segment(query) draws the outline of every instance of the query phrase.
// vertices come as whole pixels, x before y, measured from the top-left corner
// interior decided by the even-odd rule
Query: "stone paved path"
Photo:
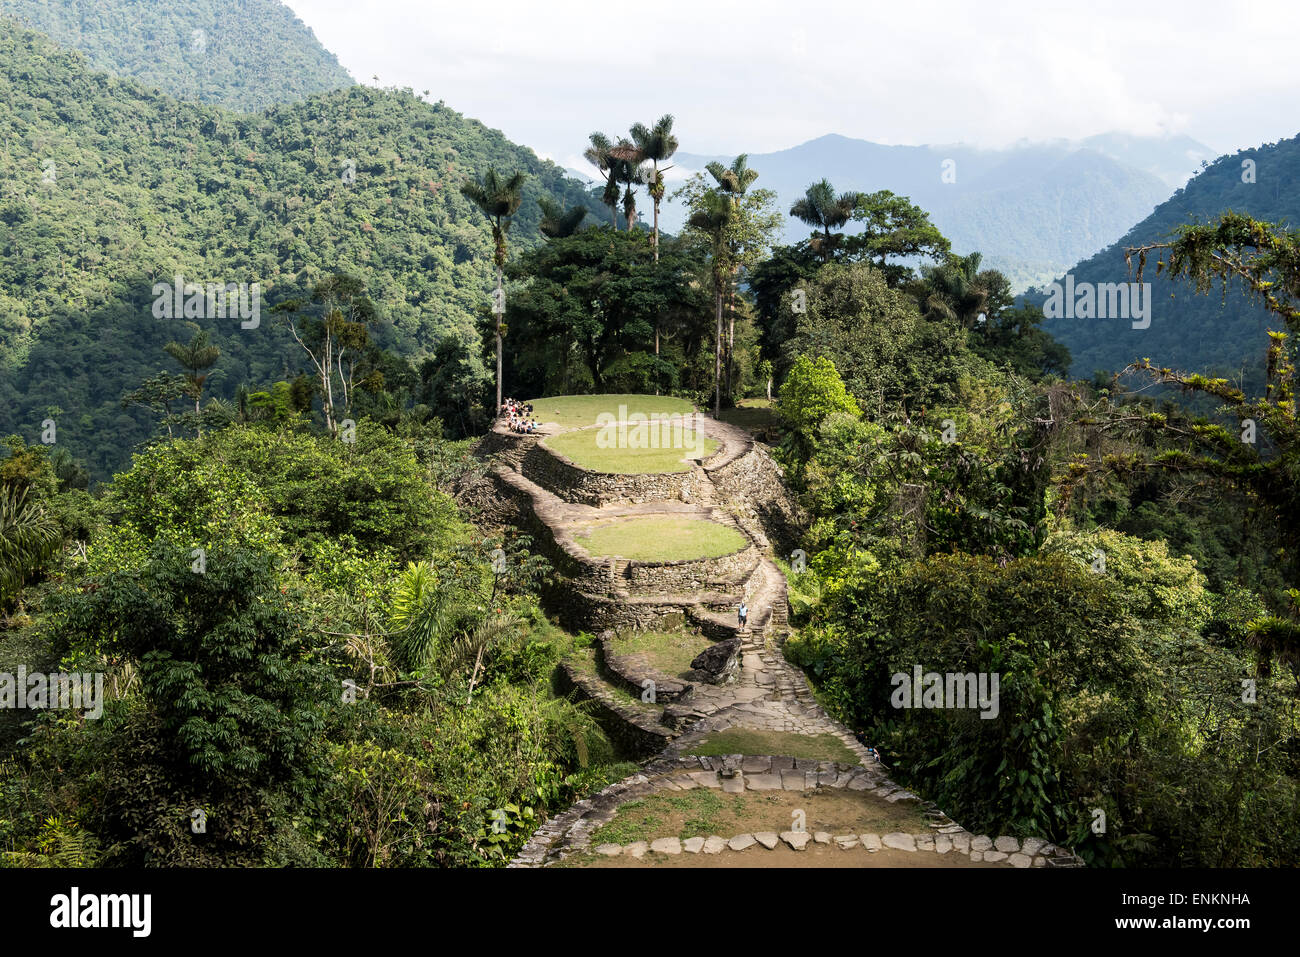
[[[1006,862],[1014,866],[1078,866],[1076,857],[1043,841],[971,835],[932,806],[889,781],[886,768],[843,726],[820,708],[804,674],[785,660],[780,648],[789,630],[786,582],[761,532],[755,544],[764,553],[743,587],[750,611],[748,626],[741,630],[734,614],[708,610],[700,595],[690,614],[714,637],[740,636],[740,665],[731,684],[697,683],[688,696],[663,708],[662,723],[679,735],[639,773],[579,803],[541,826],[510,866],[539,866],[587,850],[588,836],[600,824],[613,818],[620,803],[659,790],[703,786],[739,791],[776,787],[867,789],[888,801],[920,802],[937,835],[814,835],[810,837],[760,834],[691,839],[684,848],[676,837],[629,849],[611,845],[595,849],[602,857],[686,856],[744,852],[736,846],[786,847],[792,852],[823,844],[843,851],[860,846],[868,852],[885,847],[904,854],[955,849],[977,864]],[[494,469],[499,478],[532,500],[535,514],[563,538],[574,523],[626,515],[664,514],[691,515],[729,523],[726,503],[710,478],[692,502],[669,501],[598,507],[569,503],[504,464]],[[723,758],[695,758],[687,753],[705,737],[728,729],[834,736],[858,759],[855,767],[770,755],[730,755]],[[700,428],[723,444],[718,453],[695,471],[702,476],[753,448],[753,439],[742,429],[701,416]],[[586,690],[618,711],[617,702],[597,687]],[[646,715],[622,709],[631,721],[646,722]],[[669,596],[676,601],[692,602],[692,596]]]

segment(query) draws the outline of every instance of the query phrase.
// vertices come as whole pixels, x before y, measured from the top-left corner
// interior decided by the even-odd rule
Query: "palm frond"
[[[394,634],[393,649],[405,667],[412,669],[427,667],[433,663],[437,649],[449,627],[451,615],[437,576],[429,566],[410,563],[401,576],[395,589],[390,618],[390,632]]]
[[[61,537],[57,523],[39,503],[27,501],[28,489],[19,490],[7,483],[0,487],[0,603],[8,601],[22,586],[57,550]]]

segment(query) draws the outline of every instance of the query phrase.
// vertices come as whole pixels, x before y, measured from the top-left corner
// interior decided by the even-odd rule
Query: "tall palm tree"
[[[823,232],[823,237],[815,237],[810,245],[829,263],[834,247],[843,236],[830,232],[845,225],[854,213],[862,194],[858,192],[847,192],[837,196],[827,178],[808,186],[804,197],[795,202],[789,211],[790,215]]]
[[[668,160],[676,151],[680,143],[672,133],[674,117],[666,113],[651,129],[640,123],[635,124],[629,129],[634,142],[643,157],[651,163],[648,188],[653,204],[653,216],[652,246],[655,263],[659,262],[659,217],[661,202],[666,190],[665,174],[672,166],[659,167],[659,163]],[[655,323],[655,355],[660,354],[660,319],[656,314]]]
[[[619,181],[616,174],[617,161],[610,155],[613,145],[605,135],[594,131],[589,138],[589,146],[585,149],[583,154],[587,161],[596,166],[605,182],[605,187],[601,201],[610,208],[613,226],[617,229],[617,206],[619,195]]]
[[[651,129],[640,123],[634,124],[630,131],[633,141],[644,159],[652,164],[648,187],[653,202],[654,220],[652,239],[655,262],[659,257],[659,215],[661,202],[666,190],[664,173],[673,166],[659,167],[659,163],[668,160],[677,150],[679,142],[672,132],[674,117],[666,113]],[[658,353],[658,339],[656,335],[656,353]]]
[[[738,203],[758,176],[758,172],[747,166],[747,154],[739,154],[729,167],[715,161],[708,163],[706,168],[718,184],[719,189]]]
[[[185,370],[185,377],[188,384],[187,391],[194,400],[197,432],[202,436],[200,413],[201,395],[208,376],[207,370],[215,363],[222,353],[219,348],[210,344],[208,332],[204,330],[198,330],[187,344],[171,341],[164,345],[164,351],[181,365]]]
[[[522,201],[522,189],[527,175],[517,171],[508,178],[501,178],[494,167],[488,167],[481,182],[467,180],[462,183],[460,191],[478,207],[491,220],[495,246],[494,261],[497,276],[496,301],[502,303],[500,312],[496,313],[495,333],[496,337],[496,403],[494,415],[500,411],[502,404],[502,341],[504,318],[503,272],[507,251],[506,237],[512,220]]]
[[[718,184],[719,190],[731,199],[735,211],[739,213],[740,203],[748,189],[758,177],[758,172],[747,166],[747,154],[739,154],[729,167],[714,160],[705,166]],[[734,338],[735,298],[735,280],[739,271],[739,264],[735,263],[732,268],[732,279],[728,291],[728,320],[727,353],[725,381],[729,402],[732,395],[732,381]]]
[[[942,265],[923,269],[923,282],[928,291],[924,305],[930,315],[954,321],[966,328],[972,328],[988,301],[989,291],[980,276],[981,253],[974,252],[964,257],[952,255]]]
[[[692,214],[688,222],[690,226],[706,234],[711,240],[715,294],[716,333],[715,344],[715,380],[714,413],[716,418],[720,412],[721,383],[722,315],[723,288],[728,279],[730,270],[730,251],[726,240],[728,229],[735,215],[735,207],[729,198],[716,190],[708,190],[703,194],[701,208]]]
[[[608,154],[613,162],[613,171],[616,182],[623,183],[626,187],[623,197],[623,206],[628,232],[634,228],[637,213],[633,186],[646,181],[647,177],[641,167],[646,158],[636,144],[625,138],[609,149]]]
[[[542,217],[539,223],[539,230],[545,236],[551,239],[568,237],[575,233],[587,215],[587,211],[582,205],[565,210],[562,204],[547,197],[540,197],[538,201],[542,212]]]

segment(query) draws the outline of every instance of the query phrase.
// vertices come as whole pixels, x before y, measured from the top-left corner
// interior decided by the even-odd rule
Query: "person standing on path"
[[[740,628],[744,629],[747,624],[748,608],[743,599],[738,608],[738,619]]]

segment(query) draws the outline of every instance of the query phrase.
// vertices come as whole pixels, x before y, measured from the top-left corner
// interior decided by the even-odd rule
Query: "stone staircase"
[[[564,482],[548,480],[547,488],[523,474],[533,467],[541,478],[549,465],[537,459],[539,436],[521,436],[497,430],[485,440],[485,450],[492,455],[488,490],[473,490],[504,520],[521,524],[557,558],[557,592],[578,607],[578,627],[585,629],[597,618],[613,614],[631,628],[690,627],[712,642],[739,638],[739,665],[724,684],[680,679],[657,670],[643,655],[620,651],[615,632],[599,634],[590,648],[581,649],[562,661],[556,675],[557,691],[589,702],[609,737],[646,768],[541,826],[511,866],[540,866],[580,847],[598,822],[612,818],[617,802],[654,789],[647,781],[697,761],[683,756],[684,749],[711,734],[731,728],[837,738],[857,759],[856,766],[804,768],[802,759],[765,756],[767,774],[757,768],[758,757],[739,755],[698,759],[704,770],[688,772],[697,785],[746,788],[744,774],[754,765],[754,782],[785,786],[786,770],[809,786],[870,787],[889,800],[921,800],[888,781],[885,768],[852,733],[821,709],[803,672],[786,661],[781,649],[790,630],[787,580],[774,560],[760,517],[769,507],[749,494],[752,483],[775,467],[739,429],[705,418],[700,424],[724,446],[710,461],[693,465],[677,499],[642,501],[602,487],[599,473],[586,474],[572,501],[564,499]],[[652,564],[620,560],[597,563],[575,546],[568,531],[573,525],[630,515],[656,514],[700,517],[739,529],[751,544],[743,561],[733,562],[726,574],[682,572],[690,563],[668,563],[672,588],[655,590]],[[1030,839],[1014,866],[1076,866],[1078,861],[1066,852],[1046,856],[1030,852]],[[931,805],[926,806],[935,826],[972,849],[990,839],[970,836]],[[907,850],[938,849],[946,839],[892,835]],[[750,608],[748,626],[740,629],[735,610],[742,599]],[[654,700],[642,699],[646,680],[655,682]],[[664,787],[689,788],[680,778]]]

